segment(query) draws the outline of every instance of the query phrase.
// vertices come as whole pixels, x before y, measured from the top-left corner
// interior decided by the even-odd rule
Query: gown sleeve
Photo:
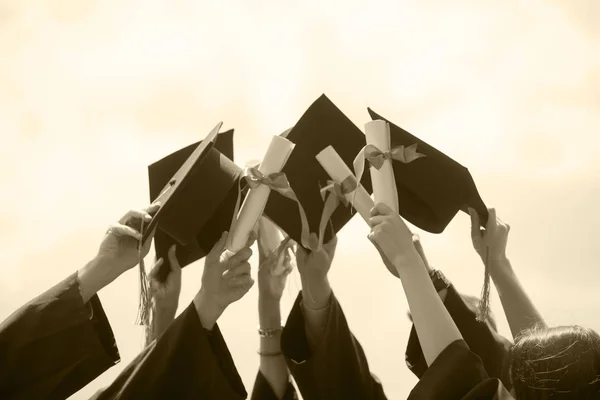
[[[459,340],[452,343],[443,350],[421,377],[419,381],[409,395],[408,400],[427,399],[463,399],[472,389],[476,387],[488,378],[480,358],[475,353],[471,352],[466,344],[463,340]]]
[[[510,389],[510,382],[508,356],[511,342],[499,334],[489,322],[480,322],[476,321],[477,311],[476,306],[466,301],[457,291],[452,284],[448,289],[444,303],[449,313],[471,351],[478,355],[481,359],[486,372],[490,377],[500,379],[503,385]],[[407,366],[420,379],[428,368],[422,351],[414,325],[411,330],[405,355]]]
[[[370,371],[363,349],[350,330],[341,307],[333,294],[323,335],[318,346],[312,350],[309,344],[305,328],[305,322],[302,309],[302,292],[300,292],[291,311],[281,337],[282,350],[291,373],[295,380],[302,396],[305,400],[322,399],[346,399],[377,400],[386,399],[381,383]]]
[[[98,297],[94,296],[84,305],[80,292],[78,279],[76,273],[66,279],[20,308],[0,324],[0,399],[65,399],[85,386],[108,369],[120,361],[120,358],[113,333]]]
[[[481,383],[471,390],[462,400],[480,400],[478,399],[487,400],[514,400],[514,398],[500,380],[496,378],[490,378]]]
[[[264,375],[259,371],[257,374],[251,397],[251,400],[279,400]],[[295,389],[291,381],[289,381],[284,395],[281,400],[297,400],[299,399]]]
[[[154,341],[141,352],[122,372],[110,386],[96,393],[92,399],[149,399],[212,399],[235,400],[246,399],[247,394],[225,342],[217,325],[210,333],[202,327],[193,302],[170,326],[160,338]]]

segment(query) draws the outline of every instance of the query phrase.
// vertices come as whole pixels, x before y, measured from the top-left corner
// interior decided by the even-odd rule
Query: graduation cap
[[[233,129],[219,134],[220,122],[205,139],[177,151],[154,163],[148,167],[151,202],[161,201],[162,205],[145,231],[149,233],[156,225],[154,240],[157,258],[164,258],[158,278],[164,281],[170,269],[167,256],[168,250],[173,244],[177,244],[177,258],[181,266],[184,267],[204,257],[218,240],[223,232],[228,230],[232,220],[238,194],[238,184],[242,171],[233,161]]]
[[[483,227],[487,222],[488,214],[486,205],[482,201],[472,177],[468,169],[433,147],[368,108],[368,112],[373,120],[382,120],[387,122],[390,127],[391,149],[400,146],[408,147],[417,144],[416,151],[425,156],[409,163],[392,162],[398,194],[399,214],[414,225],[431,233],[441,233],[460,209],[468,214],[468,207],[474,208],[478,213]]]
[[[468,207],[473,208],[478,213],[481,225],[485,228],[488,218],[487,208],[480,196],[473,179],[468,169],[430,145],[389,121],[368,108],[368,112],[373,120],[384,120],[390,125],[390,142],[392,149],[398,146],[403,146],[407,148],[416,144],[416,151],[425,156],[409,163],[397,162],[392,162],[398,194],[399,214],[414,225],[431,233],[441,233],[460,210],[468,214]],[[489,310],[490,281],[488,260],[486,260],[484,283],[480,303],[478,319],[482,321],[486,320]]]
[[[354,157],[366,143],[365,134],[323,94],[310,106],[294,126],[283,135],[296,145],[282,171],[286,176],[298,200],[304,209],[311,233],[318,234],[324,206],[321,190],[331,178],[316,159],[316,155],[328,146],[332,146],[340,156],[346,165],[351,169]],[[282,229],[295,241],[300,244],[302,235],[301,217],[296,202],[272,192],[263,213]],[[323,242],[327,243],[354,215],[350,206],[339,206],[332,215],[328,229],[324,232]],[[361,182],[368,192],[372,193],[370,177],[365,174]]]

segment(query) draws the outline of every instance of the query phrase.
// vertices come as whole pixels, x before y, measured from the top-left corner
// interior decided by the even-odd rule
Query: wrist
[[[259,294],[258,300],[259,308],[270,309],[279,309],[280,307],[280,298],[275,298],[269,295],[268,295],[260,293]]]
[[[116,274],[111,270],[109,261],[101,257],[95,257],[83,267],[78,270],[78,277],[80,293],[84,303],[86,303],[100,290],[116,279],[121,274]]]
[[[410,268],[418,268],[424,271],[429,275],[433,269],[427,268],[427,267],[418,253],[415,248],[405,253],[399,254],[393,258],[392,263],[398,272],[405,269]]]
[[[178,308],[178,303],[166,305],[168,304],[157,303],[155,307],[155,313],[157,318],[164,319],[173,319],[176,313]]]
[[[193,301],[195,307],[202,326],[207,330],[211,331],[224,310],[219,307],[216,302],[211,300],[209,296],[201,289],[195,297]]]
[[[172,323],[174,319],[175,315],[173,314],[165,315],[167,314],[160,314],[162,315],[156,314],[153,320],[153,326],[155,334],[155,339],[162,335]]]
[[[277,329],[281,327],[281,316],[280,305],[279,300],[275,302],[271,300],[259,300],[259,320],[260,328],[265,329]]]
[[[499,266],[504,266],[507,264],[509,264],[509,260],[507,256],[505,255],[490,255],[489,260],[490,265]]]
[[[493,279],[496,277],[501,276],[510,275],[514,273],[510,262],[505,256],[501,258],[496,258],[489,260],[489,269],[490,275]]]
[[[303,305],[307,308],[313,310],[317,310],[325,308],[330,304],[332,293],[331,287],[326,276],[321,279],[306,281],[303,280],[302,285],[303,292],[302,297]]]

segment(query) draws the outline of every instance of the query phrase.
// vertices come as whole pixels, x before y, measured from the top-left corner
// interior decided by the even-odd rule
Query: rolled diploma
[[[237,218],[237,223],[234,232],[230,232],[230,237],[227,243],[227,250],[234,253],[239,251],[245,246],[250,235],[263,212],[267,202],[271,189],[265,185],[262,185],[250,190],[245,200],[242,205]],[[278,172],[282,170],[290,155],[295,146],[292,142],[279,136],[273,136],[271,142],[262,162],[258,168],[260,172],[266,175]]]
[[[344,180],[350,176],[354,176],[351,171],[332,146],[329,146],[317,154],[316,158],[321,165],[334,181],[341,184]],[[363,186],[359,184],[356,191],[356,197],[353,192],[345,195],[346,199],[351,202],[352,202],[354,196],[353,206],[360,214],[365,221],[368,222],[370,211],[374,206],[373,200]]]
[[[399,211],[398,204],[398,194],[391,160],[386,159],[379,171],[371,165],[370,169],[375,203],[384,203],[397,213]],[[390,140],[390,132],[389,125],[386,121],[376,120],[365,124],[366,139],[367,143],[375,146],[383,152],[389,152],[391,147]]]

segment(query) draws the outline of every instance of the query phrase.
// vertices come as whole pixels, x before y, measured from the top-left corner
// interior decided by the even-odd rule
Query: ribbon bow
[[[279,190],[289,188],[290,186],[286,176],[284,172],[278,172],[271,174],[266,175],[259,171],[257,167],[247,167],[244,174],[245,178],[249,184],[250,188],[255,188],[261,185],[265,185],[274,190]]]
[[[279,243],[278,247],[264,255],[265,261],[259,268],[268,268],[271,276],[278,276],[291,271],[294,267],[291,263],[292,255],[294,255],[294,241],[288,236]],[[290,257],[290,263],[284,266],[286,257]]]
[[[421,154],[416,151],[417,147],[417,143],[406,147],[402,145],[393,148],[389,151],[383,152],[375,146],[371,144],[367,145],[364,150],[364,155],[371,165],[378,170],[382,167],[386,159],[398,161],[407,164],[426,155]]]
[[[407,164],[412,162],[419,158],[426,157],[425,155],[417,152],[417,142],[409,146],[400,145],[393,148],[388,151],[383,152],[374,145],[370,144],[366,145],[357,155],[353,163],[355,174],[358,182],[360,182],[364,171],[364,166],[365,160],[369,162],[369,164],[378,170],[381,168],[386,160],[394,161],[398,161],[402,163]]]
[[[318,240],[315,235],[310,233],[309,223],[304,209],[290,185],[285,173],[279,172],[268,174],[264,174],[258,170],[258,167],[253,166],[245,168],[244,177],[248,183],[248,186],[252,189],[256,188],[261,185],[265,185],[283,196],[296,202],[299,211],[301,222],[301,243],[303,247],[315,251],[319,249],[317,246]],[[237,218],[240,206],[241,184],[241,178],[238,184],[238,195],[231,225],[230,232],[233,232],[237,223]]]
[[[339,183],[331,180],[327,181],[327,185],[320,189],[320,194],[325,204],[322,213],[319,226],[319,231],[317,248],[321,249],[323,244],[325,228],[331,217],[341,202],[346,208],[350,203],[346,197],[346,195],[355,191],[358,186],[357,182],[354,176],[350,175],[343,182]]]

